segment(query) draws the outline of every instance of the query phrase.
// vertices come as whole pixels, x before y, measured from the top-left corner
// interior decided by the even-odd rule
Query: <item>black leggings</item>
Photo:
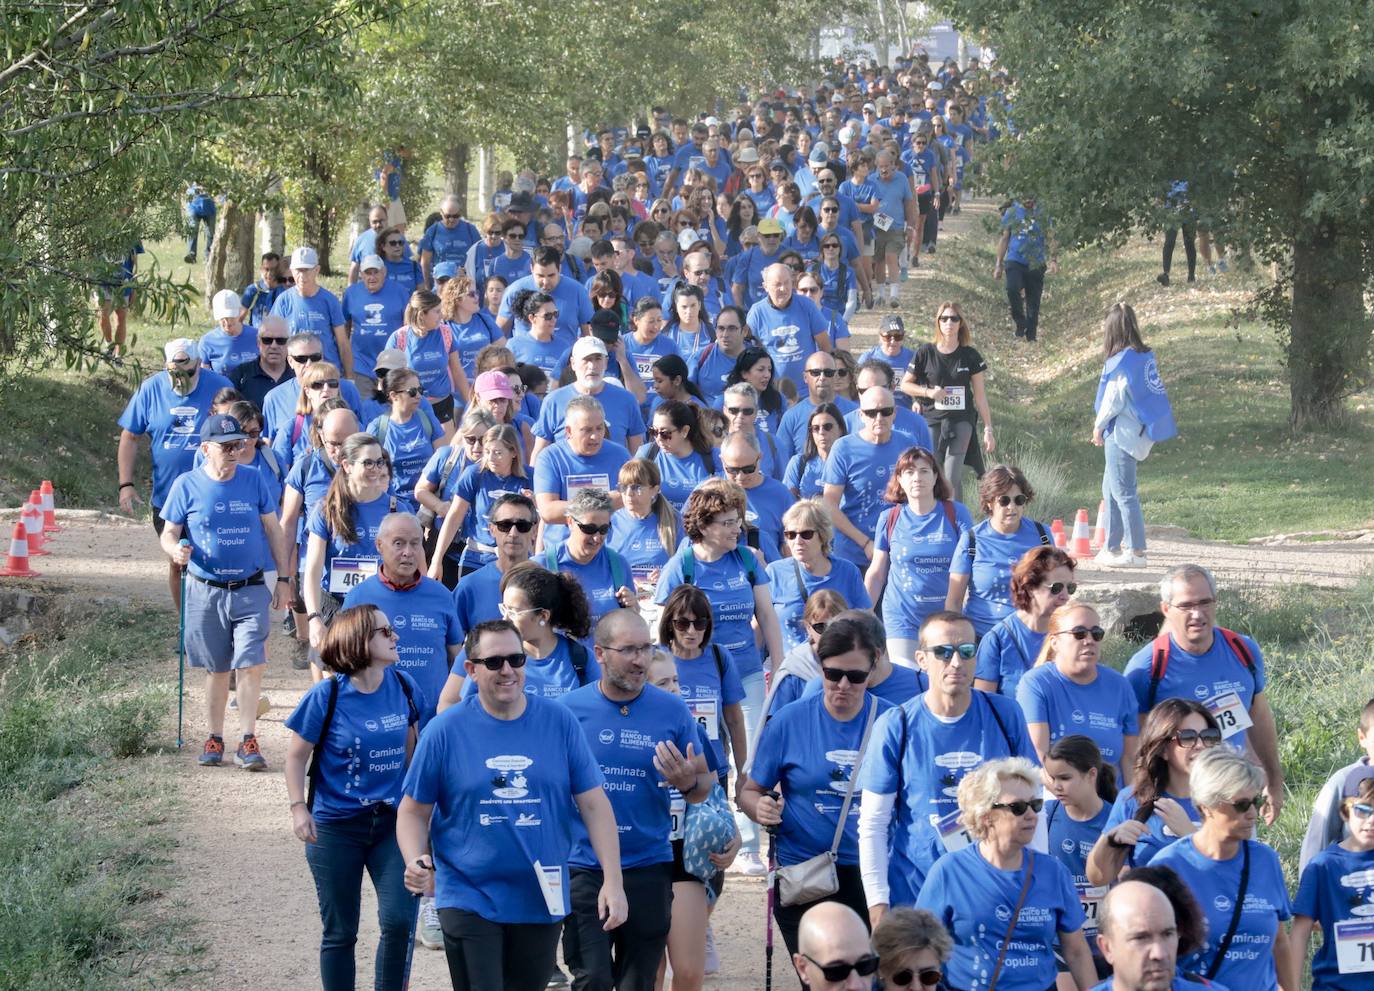
[[[1186,221],[1182,226],[1184,250],[1187,263],[1189,281],[1194,280],[1197,256],[1195,232],[1195,224]],[[1166,275],[1170,272],[1173,253],[1178,232],[1178,227],[1170,227],[1165,231],[1162,256],[1163,271]]]
[[[439,913],[451,983],[454,991],[543,991],[554,969],[562,922],[539,924],[502,924],[489,921],[474,913],[445,907]]]
[[[1044,285],[1045,268],[1032,268],[1020,262],[1006,261],[1004,267],[1006,291],[1011,315],[1017,329],[1017,335],[1031,341],[1036,341],[1041,298]]]

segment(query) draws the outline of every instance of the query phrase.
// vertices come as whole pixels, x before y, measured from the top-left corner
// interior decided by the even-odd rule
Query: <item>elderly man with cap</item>
[[[461,200],[453,195],[447,195],[441,201],[439,210],[440,218],[425,231],[419,243],[421,265],[426,283],[432,285],[434,280],[434,267],[441,262],[452,262],[460,266],[465,262],[469,249],[482,238],[475,226],[463,218],[463,205]]]
[[[353,380],[363,395],[371,395],[377,384],[373,373],[377,366],[376,360],[391,333],[405,323],[405,310],[411,294],[387,278],[386,264],[380,256],[373,254],[364,258],[360,265],[361,281],[347,287],[342,302],[342,310],[353,356],[354,366]]]
[[[1126,880],[1110,890],[1101,906],[1097,942],[1103,957],[1112,968],[1112,976],[1091,991],[1198,991],[1211,986],[1210,982],[1194,980],[1178,973],[1177,964],[1179,933],[1173,905],[1163,890],[1145,882]]]
[[[737,257],[733,271],[732,292],[735,304],[746,310],[765,298],[764,273],[768,268],[776,263],[785,232],[782,225],[773,217],[764,217],[758,224],[759,244],[745,251]]]
[[[289,602],[291,581],[285,540],[276,516],[276,498],[266,478],[256,470],[239,470],[238,453],[248,438],[234,417],[218,413],[207,418],[199,434],[205,463],[175,479],[163,507],[166,517],[159,541],[175,570],[185,569],[188,578],[184,616],[186,659],[191,666],[205,669],[208,734],[199,762],[203,766],[220,766],[224,756],[224,723],[231,673],[237,673],[237,702],[242,737],[233,760],[238,767],[258,772],[267,769],[254,732],[272,610],[282,608]],[[272,592],[265,585],[264,568],[271,566],[278,574]]]
[[[226,374],[234,388],[261,410],[270,391],[295,375],[287,359],[287,345],[289,329],[283,318],[266,315],[256,333],[257,354],[253,358],[231,368]]]
[[[829,322],[812,300],[794,291],[793,273],[785,264],[772,264],[765,270],[763,284],[766,295],[749,309],[747,323],[754,336],[774,360],[776,377],[790,379],[800,390],[804,383],[803,369],[808,357],[817,351],[830,352],[831,344],[828,332]]]
[[[531,461],[537,465],[541,452],[557,441],[566,424],[565,417],[572,402],[579,397],[589,397],[596,400],[603,411],[606,434],[611,441],[629,450],[637,450],[644,440],[645,427],[638,400],[626,387],[606,381],[608,352],[605,344],[596,336],[580,337],[572,348],[569,364],[576,377],[574,381],[551,392],[542,404],[539,418],[534,428],[535,444],[530,454]]]
[[[298,377],[312,364],[326,359],[322,342],[319,336],[309,332],[294,333],[288,338],[286,346],[288,365],[294,374],[267,393],[262,405],[266,434],[273,435],[282,425],[292,421],[301,389]],[[344,378],[339,382],[340,396],[360,417],[363,410],[362,396],[351,378]]]
[[[352,376],[353,360],[350,343],[345,330],[342,307],[337,297],[319,284],[319,256],[313,247],[303,246],[292,251],[290,266],[296,284],[282,294],[272,306],[272,314],[284,317],[293,333],[311,332],[317,335],[323,347],[324,359],[337,366],[347,378]]]
[[[793,956],[792,961],[803,987],[816,991],[868,991],[873,985],[873,976],[878,970],[879,958],[872,950],[868,929],[863,920],[851,907],[838,902],[821,902],[806,911],[801,918],[798,930],[798,952]]]
[[[212,301],[212,314],[218,326],[202,337],[198,344],[198,355],[203,366],[222,375],[228,375],[230,370],[245,362],[253,360],[258,353],[256,328],[244,322],[241,297],[231,289],[224,289],[215,294]]]
[[[211,411],[213,397],[221,389],[231,386],[227,378],[200,366],[196,341],[180,337],[164,345],[165,369],[145,379],[128,403],[119,420],[121,431],[117,449],[118,497],[122,512],[131,513],[138,500],[135,476],[139,436],[149,435],[152,464],[151,502],[154,530],[160,535],[164,529],[163,506],[174,481],[193,467],[201,428]],[[168,579],[173,603],[180,605],[180,569],[174,565],[169,567]]]
[[[534,250],[531,261],[531,274],[516,280],[507,287],[500,304],[496,323],[507,336],[517,336],[530,333],[529,323],[515,316],[512,307],[513,300],[522,292],[539,290],[553,297],[559,308],[555,336],[569,346],[581,335],[588,332],[593,312],[592,302],[586,288],[575,279],[564,277],[562,269],[563,253],[558,248],[542,245]]]

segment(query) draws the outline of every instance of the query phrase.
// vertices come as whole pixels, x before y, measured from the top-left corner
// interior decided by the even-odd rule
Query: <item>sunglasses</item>
[[[410,387],[412,388],[393,390],[392,395],[404,395],[413,398],[418,397],[422,391],[419,387]]]
[[[677,428],[650,428],[646,430],[646,436],[651,440],[661,439],[666,440],[670,439],[676,432]]]
[[[395,629],[389,625],[384,625],[378,627],[373,630],[373,635],[380,634],[388,638],[398,638],[398,635]]]
[[[512,231],[505,234],[506,239],[518,241],[519,240],[523,240],[525,236],[524,232],[520,231]]]
[[[1028,500],[1024,495],[1020,494],[1014,496],[1002,495],[995,500],[997,505],[1004,508],[1013,505],[1020,507],[1025,505]]]
[[[1202,730],[1182,729],[1176,731],[1173,738],[1181,747],[1192,748],[1200,743],[1205,747],[1211,747],[1220,744],[1222,740],[1222,732],[1216,728],[1207,728]]]
[[[389,467],[388,462],[384,457],[379,459],[362,459],[354,463],[362,466],[365,470],[373,470],[387,468]]]
[[[723,466],[724,472],[728,475],[749,475],[758,470],[759,462],[746,466]]]
[[[866,682],[870,674],[868,670],[861,671],[857,670],[844,670],[822,666],[822,672],[826,680],[832,683],[838,683],[846,679],[850,684],[858,685]]]
[[[259,335],[258,339],[261,344],[270,345],[284,345],[287,341],[288,337],[279,337]]]
[[[502,533],[509,533],[512,528],[523,534],[528,533],[536,526],[532,520],[521,520],[503,519],[501,520],[492,520],[491,525]]]
[[[1036,798],[1029,800],[1019,800],[1007,803],[993,803],[990,808],[1007,810],[1017,817],[1023,816],[1028,811],[1041,812],[1044,804],[1043,798]]]
[[[940,322],[952,322],[957,323],[961,322],[961,317],[956,314],[942,314],[939,318]]]
[[[402,240],[388,240],[385,244],[386,247],[401,247],[406,243]]]
[[[827,621],[816,621],[806,624],[818,635],[822,635],[830,623]]]
[[[673,620],[673,626],[676,631],[681,632],[686,632],[690,629],[702,632],[706,630],[708,624],[708,620],[704,618],[692,617],[694,618],[677,618]]]
[[[833,378],[836,374],[835,368],[812,368],[806,370],[806,374],[811,377],[816,377]]]
[[[927,968],[916,972],[909,968],[905,968],[891,975],[888,983],[897,987],[910,987],[914,980],[918,980],[923,987],[934,987],[942,980],[943,974],[939,968]]]
[[[884,407],[869,409],[861,409],[862,415],[871,419],[884,418],[893,416],[895,411],[895,407]]]
[[[300,364],[307,364],[322,361],[324,357],[322,353],[310,353],[312,354],[294,355],[289,356],[291,361]]]
[[[1364,818],[1368,818],[1374,815],[1374,806],[1367,803],[1359,802],[1350,804],[1349,809],[1350,814]]]
[[[462,436],[462,442],[470,447],[481,447],[484,439],[483,436]]]
[[[883,340],[901,341],[905,335],[901,332],[893,332],[889,333],[883,333],[879,335]]]
[[[829,421],[814,423],[811,427],[811,432],[816,433],[827,433],[837,429],[837,425],[833,421]]]
[[[750,407],[732,407],[726,407],[726,411],[733,416],[753,416],[756,412],[756,408]]]
[[[847,979],[851,971],[862,977],[867,977],[875,973],[879,965],[879,956],[872,954],[865,954],[852,963],[842,961],[833,963],[823,964],[807,955],[802,954],[808,961],[820,970],[826,981],[837,984]]]
[[[783,532],[784,538],[789,541],[798,538],[809,541],[816,536],[816,530],[812,529],[796,530],[785,530]]]
[[[596,525],[583,523],[574,519],[573,522],[582,533],[588,536],[599,535],[604,535],[608,533],[610,528],[610,524]]]
[[[1230,801],[1225,803],[1233,808],[1237,814],[1243,815],[1253,808],[1258,812],[1264,808],[1267,803],[1267,796],[1262,793],[1254,797]]]
[[[1102,638],[1107,635],[1107,631],[1100,627],[1074,627],[1073,630],[1060,630],[1058,636],[1068,635],[1079,641],[1084,641],[1091,636],[1093,643],[1102,643]]]
[[[822,250],[838,250],[841,246],[835,243],[822,244]],[[822,212],[832,213],[837,211],[827,209]]]
[[[825,214],[830,214],[839,213],[838,208],[830,207],[823,207],[820,212],[824,215]],[[828,247],[838,247],[838,245],[832,245]]]
[[[335,389],[339,388],[340,383],[340,379],[327,379],[317,381],[312,383],[308,386],[311,390],[320,391],[326,388],[331,388]]]
[[[556,320],[559,315],[559,311],[555,310],[556,311],[547,311],[536,314],[536,318],[543,320]]]
[[[1057,596],[1065,591],[1071,596],[1075,594],[1078,588],[1077,583],[1071,582],[1067,583],[1059,582],[1053,582],[1048,587],[1049,593],[1053,596]]]
[[[490,671],[495,672],[500,671],[502,667],[508,664],[513,669],[518,669],[525,666],[528,657],[523,653],[513,653],[515,654],[495,655],[482,658],[472,657],[468,659],[475,665],[483,665]]]
[[[976,644],[971,642],[956,644],[940,644],[925,648],[926,652],[932,654],[940,660],[946,662],[950,661],[956,653],[964,660],[972,659],[975,655],[977,650]]]

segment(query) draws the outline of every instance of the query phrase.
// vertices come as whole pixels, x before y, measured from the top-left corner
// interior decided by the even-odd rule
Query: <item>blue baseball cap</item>
[[[456,277],[459,271],[459,267],[456,262],[446,261],[435,265],[433,269],[433,276],[436,281],[443,279],[450,279]]]
[[[201,442],[222,443],[248,439],[238,420],[233,416],[226,414],[217,414],[208,417],[202,427],[201,434]]]

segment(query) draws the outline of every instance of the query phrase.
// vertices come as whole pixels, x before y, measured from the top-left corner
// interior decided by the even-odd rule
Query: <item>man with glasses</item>
[[[552,391],[541,404],[539,417],[533,428],[535,440],[530,456],[532,462],[537,466],[541,453],[556,442],[566,425],[574,402],[579,398],[592,398],[603,413],[603,430],[612,441],[628,450],[637,450],[644,439],[645,426],[638,399],[626,387],[608,380],[606,376],[609,354],[605,344],[596,336],[578,338],[570,353],[569,365],[576,377],[572,383]],[[623,351],[623,337],[617,347],[617,355]]]
[[[824,403],[833,403],[844,413],[856,410],[858,403],[836,393],[838,361],[829,353],[818,350],[807,358],[804,370],[804,380],[807,391],[782,417],[777,435],[780,458],[785,465],[793,455],[804,451],[809,419],[816,407]]]
[[[550,223],[540,226],[537,221],[531,220],[526,232],[526,246],[531,252],[540,247],[556,248],[562,255],[561,273],[568,277],[585,285],[588,274],[579,260],[566,250],[566,233],[560,223]]]
[[[159,538],[174,570],[186,569],[188,579],[184,609],[184,646],[188,665],[206,670],[206,713],[208,734],[199,762],[203,766],[220,766],[224,756],[224,725],[231,673],[235,673],[241,737],[233,762],[244,770],[264,771],[267,767],[254,733],[272,609],[283,609],[289,600],[291,582],[286,543],[276,515],[276,498],[266,477],[258,471],[239,471],[238,455],[248,439],[235,417],[220,413],[208,418],[200,431],[200,449],[206,458],[200,468],[183,473],[172,485],[164,505],[165,523]],[[270,562],[278,575],[271,591],[265,585],[264,564]]]
[[[803,385],[805,362],[816,350],[830,352],[829,323],[814,301],[794,291],[794,273],[784,264],[772,264],[763,274],[765,297],[750,307],[746,322],[754,336],[774,360],[776,377],[790,379],[800,390]]]
[[[701,392],[707,405],[716,408],[720,408],[728,377],[733,370],[739,356],[745,349],[745,319],[743,310],[737,306],[731,305],[722,308],[714,320],[714,342],[704,349],[691,372],[691,378]]]
[[[916,352],[905,346],[905,332],[904,323],[900,315],[890,314],[884,316],[880,321],[878,333],[879,344],[862,353],[858,359],[860,365],[869,360],[879,360],[892,369],[895,381],[900,381],[906,373]],[[913,399],[905,390],[905,382],[903,388],[895,394],[898,404],[909,411],[912,407]]]
[[[612,236],[609,240],[614,252],[609,261],[609,267],[619,275],[626,303],[631,309],[640,298],[654,294],[658,291],[657,281],[648,275],[640,272],[634,266],[636,250],[632,238],[627,234],[618,234]],[[592,247],[593,260],[597,256],[598,246],[602,241]],[[586,283],[590,285],[591,278]]]
[[[459,628],[464,634],[484,618],[496,615],[501,602],[500,583],[504,575],[518,564],[529,560],[535,544],[539,519],[536,505],[526,494],[506,493],[497,498],[490,509],[486,526],[495,550],[495,560],[462,577],[453,591],[453,599],[458,618]]]
[[[893,468],[902,452],[911,445],[910,438],[894,434],[895,401],[889,388],[874,387],[860,393],[859,417],[862,422],[859,430],[835,440],[822,475],[824,500],[831,512],[835,529],[835,553],[866,570],[874,550],[874,535],[877,521],[888,505],[883,498]]]
[[[789,489],[776,478],[766,473],[757,434],[746,431],[735,431],[727,435],[720,448],[719,457],[725,479],[737,484],[744,490],[746,502],[745,523],[758,531],[758,549],[763,553],[766,564],[782,557],[783,516],[795,501]]]
[[[798,951],[791,958],[802,985],[812,991],[865,991],[872,987],[880,959],[872,951],[868,930],[863,921],[848,905],[833,901],[816,904],[803,914],[798,925]]]
[[[289,336],[289,328],[283,318],[267,315],[258,328],[256,343],[259,351],[257,357],[229,370],[227,376],[234,388],[261,410],[269,391],[295,375],[287,359],[287,343]]]
[[[915,659],[929,682],[928,690],[878,718],[858,784],[862,791],[859,831],[860,861],[871,924],[877,924],[889,907],[913,905],[930,867],[941,854],[966,846],[971,841],[958,822],[957,787],[963,776],[984,762],[1017,755],[1039,764],[1020,709],[1012,699],[972,689],[977,651],[972,623],[960,612],[940,610],[923,620]],[[1043,820],[1037,831],[1037,840],[1043,838]]]
[[[701,752],[696,723],[682,699],[645,683],[655,644],[648,627],[637,611],[619,608],[604,615],[594,628],[595,654],[601,673],[599,683],[576,689],[559,700],[574,713],[607,780],[607,792],[620,832],[620,864],[628,911],[626,924],[606,933],[597,901],[604,877],[584,826],[574,822],[569,885],[572,913],[563,926],[563,952],[577,988],[653,989],[670,927],[673,877],[673,798],[678,794],[691,805],[708,798],[715,776],[696,770],[694,758]]]
[[[784,228],[775,218],[766,217],[757,224],[759,244],[746,250],[736,259],[731,290],[734,302],[747,311],[765,297],[764,279],[766,270],[775,263],[784,235]]]
[[[620,504],[620,494],[616,489],[620,469],[631,456],[625,446],[606,439],[607,423],[602,404],[592,396],[578,395],[566,403],[566,415],[559,418],[564,424],[564,441],[545,448],[542,454],[534,457],[534,492],[540,515],[545,525],[543,538],[546,545],[565,541],[568,535],[567,516],[570,501],[581,488],[598,488],[610,493],[616,509]]]
[[[287,360],[293,376],[271,390],[265,397],[262,408],[265,426],[265,433],[269,436],[275,436],[280,427],[292,420],[301,388],[298,377],[309,365],[326,359],[321,340],[315,333],[294,333],[286,342]],[[355,413],[361,415],[362,401],[358,388],[350,378],[343,378],[340,383],[340,395]]]
[[[229,379],[201,366],[196,341],[180,337],[164,345],[165,369],[145,379],[128,403],[119,420],[121,431],[117,448],[118,498],[122,512],[131,513],[138,500],[135,475],[140,435],[149,435],[152,466],[151,503],[154,529],[160,536],[165,526],[161,512],[175,479],[193,468],[201,429],[211,411],[213,398],[219,390],[230,386]],[[169,566],[168,579],[173,604],[180,605],[180,569],[175,563]]]
[[[320,261],[314,248],[300,246],[292,253],[290,267],[296,284],[282,294],[272,306],[272,315],[283,316],[294,334],[308,332],[317,335],[323,346],[324,359],[337,366],[346,378],[353,374],[353,360],[350,344],[346,332],[341,304],[336,296],[319,284]]]
[[[1214,576],[1204,566],[1189,563],[1172,567],[1160,581],[1160,606],[1165,626],[1158,637],[1133,655],[1123,671],[1137,696],[1142,717],[1164,698],[1181,698],[1200,701],[1212,711],[1227,743],[1241,749],[1251,749],[1266,773],[1269,802],[1264,811],[1266,823],[1276,822],[1283,802],[1283,771],[1277,745],[1275,720],[1265,691],[1266,679],[1262,653],[1253,638],[1216,626],[1217,592]]]
[[[531,274],[509,284],[502,298],[497,315],[497,324],[507,336],[518,336],[530,333],[528,322],[515,317],[511,303],[520,292],[538,290],[553,296],[558,306],[559,316],[555,334],[570,347],[580,336],[590,332],[590,323],[594,310],[587,288],[575,279],[562,277],[563,252],[557,248],[545,245],[535,249],[531,261]]]
[[[343,314],[355,365],[353,380],[361,392],[371,396],[376,386],[376,378],[371,374],[375,369],[377,359],[391,333],[405,324],[405,311],[411,294],[388,277],[386,263],[377,255],[368,255],[360,265],[362,280],[346,288],[342,303]]]
[[[892,421],[893,437],[908,446],[918,446],[930,450],[934,450],[932,433],[923,416],[902,405],[898,401]],[[895,376],[890,365],[881,360],[868,358],[855,369],[855,385],[861,396],[867,389],[882,388],[892,393],[894,400],[898,397],[895,387]],[[860,431],[864,426],[862,413],[857,409],[846,414],[846,429],[851,433]]]

